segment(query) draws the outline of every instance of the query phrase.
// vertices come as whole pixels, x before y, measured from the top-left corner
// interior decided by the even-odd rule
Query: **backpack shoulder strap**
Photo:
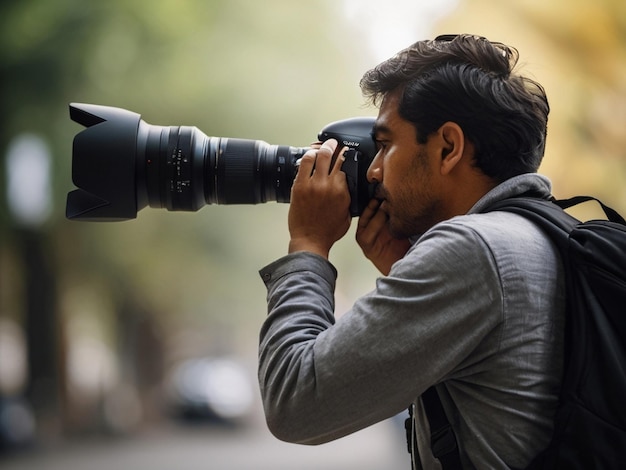
[[[563,209],[566,209],[587,201],[596,201],[600,205],[604,212],[608,220],[614,222],[624,225],[626,225],[626,220],[615,210],[605,204],[600,200],[594,197],[590,196],[574,196],[573,198],[557,200],[555,199],[551,201]]]
[[[542,199],[531,197],[514,197],[499,201],[488,207],[484,212],[488,212],[502,210],[519,214],[538,225],[557,245],[560,249],[563,248],[567,237],[571,231],[580,221],[565,212],[563,208],[572,206],[578,203],[570,200],[566,202]]]

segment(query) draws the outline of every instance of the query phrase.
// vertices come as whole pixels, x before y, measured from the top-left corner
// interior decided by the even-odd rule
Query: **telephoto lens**
[[[207,136],[194,126],[159,126],[146,123],[139,114],[119,108],[89,104],[71,103],[70,108],[71,119],[87,128],[75,136],[73,146],[72,179],[77,188],[67,196],[66,215],[69,219],[92,221],[111,221],[133,219],[143,207],[164,208],[170,211],[196,211],[208,204],[256,204],[270,202],[288,203],[298,160],[309,148],[270,144],[259,140]],[[342,145],[350,148],[342,168],[346,175],[351,197],[351,215],[359,215],[372,196],[372,189],[366,178],[367,169],[375,154],[375,147],[371,135],[374,117],[358,117],[330,123],[317,135],[321,141],[335,137]]]

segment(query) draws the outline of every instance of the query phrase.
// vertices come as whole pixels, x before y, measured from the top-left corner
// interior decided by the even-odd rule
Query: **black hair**
[[[503,181],[515,175],[537,171],[544,155],[549,107],[544,88],[534,80],[512,73],[519,57],[517,49],[473,35],[445,35],[429,41],[419,41],[366,73],[360,83],[363,93],[377,106],[388,93],[398,90],[402,93],[398,111],[401,117],[414,124],[418,139],[422,143],[446,121],[457,122],[475,149],[475,165],[486,175],[498,181]]]

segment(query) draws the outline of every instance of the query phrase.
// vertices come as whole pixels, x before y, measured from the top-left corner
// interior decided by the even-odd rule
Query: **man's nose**
[[[373,183],[382,183],[382,171],[381,158],[379,158],[380,152],[376,154],[376,155],[372,161],[368,169],[366,174],[368,182]]]

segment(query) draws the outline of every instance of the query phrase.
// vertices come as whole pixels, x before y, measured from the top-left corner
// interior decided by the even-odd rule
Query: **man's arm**
[[[390,417],[401,411],[427,388],[445,378],[483,339],[501,320],[501,298],[498,294],[499,281],[491,257],[473,233],[460,227],[449,226],[434,231],[417,245],[399,262],[395,264],[389,276],[380,278],[374,291],[360,299],[336,323],[334,317],[334,292],[336,272],[327,260],[311,253],[299,252],[286,256],[264,269],[261,274],[268,288],[268,315],[260,335],[259,380],[268,426],[278,438],[291,442],[314,444],[330,441]]]

